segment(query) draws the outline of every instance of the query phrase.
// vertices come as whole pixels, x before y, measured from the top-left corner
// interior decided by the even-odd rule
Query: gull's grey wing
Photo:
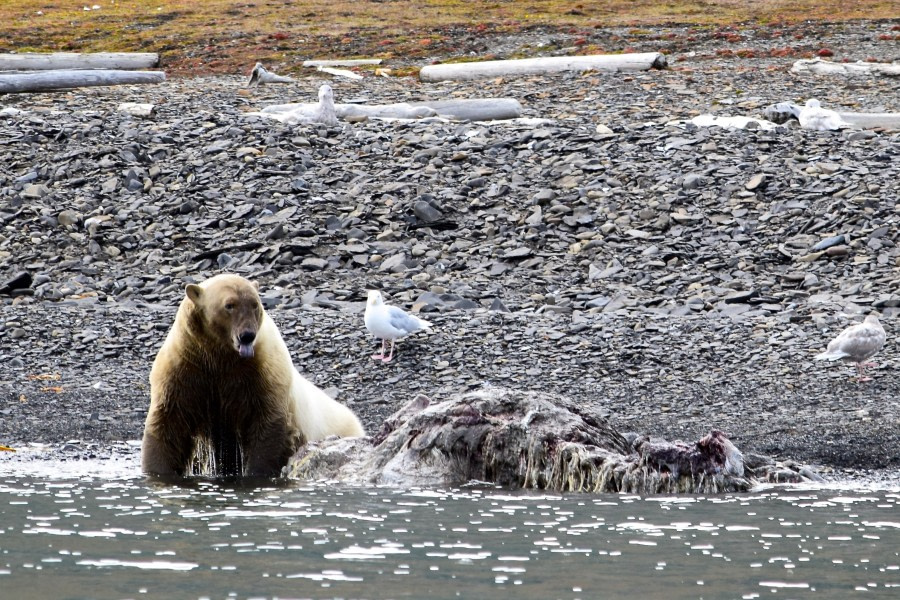
[[[882,347],[885,341],[885,336],[883,330],[870,327],[865,324],[860,324],[847,329],[831,342],[828,347],[828,352],[843,353],[846,359],[856,362],[862,362],[877,353]]]
[[[416,331],[421,328],[421,321],[416,317],[408,314],[400,308],[392,306],[388,306],[388,316],[390,325],[395,328],[408,334]]]

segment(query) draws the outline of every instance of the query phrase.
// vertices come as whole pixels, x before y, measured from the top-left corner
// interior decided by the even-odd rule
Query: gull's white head
[[[816,99],[808,99],[804,105],[808,108],[820,108],[821,106],[820,101]]]
[[[320,86],[318,93],[318,97],[320,102],[328,102],[333,103],[333,91],[330,85],[324,84]]]
[[[377,307],[383,304],[383,299],[382,295],[379,291],[375,290],[369,290],[367,300],[367,306]]]

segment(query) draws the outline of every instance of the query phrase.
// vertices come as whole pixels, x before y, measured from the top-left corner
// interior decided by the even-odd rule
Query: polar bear
[[[331,398],[296,370],[278,329],[262,306],[256,285],[238,275],[221,274],[200,283],[187,285],[173,325],[155,359],[150,375],[151,399],[142,442],[142,471],[152,475],[189,475],[198,467],[216,475],[278,476],[292,454],[304,443],[332,435],[351,437],[366,435],[358,419],[350,409]]]

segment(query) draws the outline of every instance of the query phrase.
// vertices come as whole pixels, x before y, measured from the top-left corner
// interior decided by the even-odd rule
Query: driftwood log
[[[125,70],[148,69],[156,67],[159,63],[159,55],[155,53],[22,53],[20,54],[0,54],[0,71],[23,71],[46,70],[75,69],[116,69]]]
[[[438,115],[435,111],[426,107],[415,107],[407,103],[396,103],[383,105],[339,104],[332,104],[333,115],[340,118],[357,117],[416,119]],[[247,114],[268,117],[285,123],[292,124],[308,122],[315,122],[317,116],[322,110],[322,101],[318,103],[298,103],[275,105],[271,105],[262,109],[261,111]]]
[[[382,63],[382,59],[334,59],[332,60],[305,60],[301,65],[305,67],[346,67],[370,65],[379,65]]]
[[[900,76],[900,64],[894,63],[874,63],[859,61],[852,63],[838,63],[818,58],[813,59],[802,59],[795,62],[790,71],[794,73],[810,73],[818,75],[863,76],[891,76],[896,77]]]
[[[349,104],[333,104],[335,116],[342,119],[357,117],[395,119],[419,119],[429,117],[441,117],[454,120],[484,121],[489,120],[512,119],[520,117],[522,109],[521,104],[513,98],[496,98],[492,99],[472,99],[431,101],[377,105]],[[321,111],[321,103],[299,103],[272,105],[250,114],[264,116],[290,124],[312,122]]]
[[[0,93],[40,92],[91,86],[108,86],[128,84],[140,84],[159,83],[165,80],[165,73],[156,71],[91,70],[54,70],[29,73],[0,73]]]
[[[122,102],[118,106],[116,111],[139,117],[149,117],[153,115],[155,110],[155,105],[151,103]]]
[[[346,69],[340,69],[331,67],[323,66],[317,67],[317,71],[326,73],[335,76],[347,78],[355,80],[359,80],[364,79],[362,75]]]
[[[438,116],[454,120],[469,121],[504,120],[519,118],[522,112],[522,107],[518,100],[511,98],[489,98],[485,99],[462,99],[413,102],[409,104],[414,107],[423,106],[435,111]]]
[[[560,492],[711,493],[746,491],[763,482],[821,481],[820,477],[807,468],[780,466],[770,459],[754,455],[743,455],[720,431],[714,431],[695,443],[671,442],[637,436],[622,436],[599,413],[600,406],[573,402],[559,396],[494,388],[484,391],[461,394],[435,405],[421,395],[386,420],[381,432],[370,438],[331,439],[306,445],[290,460],[285,473],[292,478],[390,485],[400,487],[425,486],[456,486],[475,480],[515,489],[525,488]]]
[[[275,74],[265,69],[261,63],[257,62],[251,72],[246,87],[254,87],[268,83],[290,83],[295,81],[292,78]]]
[[[880,128],[892,130],[900,130],[900,113],[868,113],[840,112],[839,115],[843,121],[852,126],[865,129]]]
[[[536,75],[567,71],[623,71],[646,70],[666,67],[666,58],[661,52],[612,55],[597,55],[554,57],[543,57],[523,59],[429,65],[421,68],[419,75],[420,81],[433,82],[449,80],[468,80],[504,76],[517,76]]]
[[[849,126],[864,129],[881,128],[891,130],[900,130],[900,113],[874,113],[838,112],[839,117]],[[791,102],[786,101],[768,106],[764,110],[765,118],[775,123],[782,124],[790,120],[798,120],[803,107]]]
[[[698,127],[711,127],[715,126],[730,129],[753,129],[765,131],[775,129],[778,124],[763,119],[759,119],[740,115],[734,116],[714,115],[706,113],[694,117],[687,121],[681,120],[671,121],[666,125],[682,125],[685,123],[690,123]]]

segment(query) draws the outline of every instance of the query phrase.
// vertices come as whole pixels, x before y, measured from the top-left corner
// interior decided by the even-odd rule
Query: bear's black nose
[[[256,333],[252,331],[245,331],[238,336],[238,340],[241,345],[248,345],[253,343],[256,337]]]

